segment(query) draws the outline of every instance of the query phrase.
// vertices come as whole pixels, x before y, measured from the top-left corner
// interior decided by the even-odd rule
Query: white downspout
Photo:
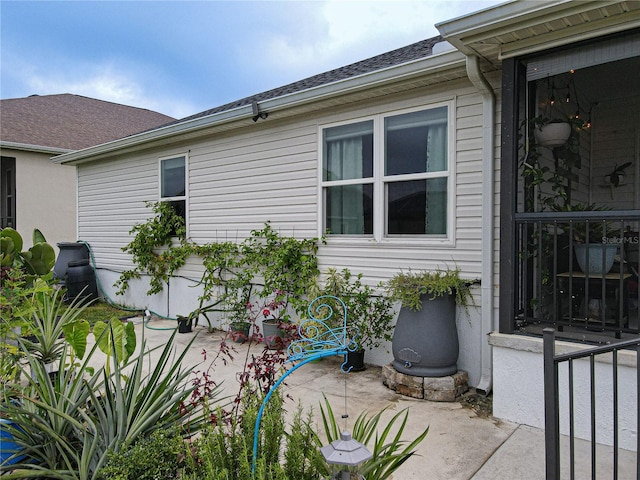
[[[467,76],[482,95],[483,101],[483,131],[482,186],[482,262],[481,285],[481,324],[482,332],[486,335],[493,331],[494,303],[494,182],[495,95],[490,85],[480,70],[478,57],[474,55],[466,55]],[[481,344],[481,377],[477,389],[487,394],[492,390],[492,350],[487,337]]]

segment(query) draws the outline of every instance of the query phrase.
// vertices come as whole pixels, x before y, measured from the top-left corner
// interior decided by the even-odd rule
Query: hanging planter
[[[549,123],[537,126],[534,130],[534,136],[538,145],[548,147],[557,147],[565,144],[567,141],[571,133],[571,125],[566,122],[557,122],[555,123]]]
[[[365,349],[353,351],[347,351],[346,355],[344,356],[345,362],[344,366],[342,367],[345,371],[352,372],[364,371],[366,368],[364,363]]]

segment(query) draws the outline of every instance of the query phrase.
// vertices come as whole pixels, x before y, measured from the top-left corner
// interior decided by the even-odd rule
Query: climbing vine
[[[117,293],[122,294],[128,289],[130,280],[149,276],[150,289],[146,293],[150,295],[161,292],[171,277],[191,257],[199,257],[204,271],[198,282],[201,289],[198,309],[189,315],[193,318],[211,311],[224,311],[242,315],[252,295],[263,297],[273,296],[278,301],[283,301],[297,310],[302,307],[304,294],[319,274],[317,252],[320,238],[300,239],[279,234],[267,221],[261,229],[254,230],[243,242],[223,241],[199,245],[186,239],[184,221],[165,201],[148,205],[155,215],[145,222],[134,226],[129,233],[133,235],[133,240],[121,250],[132,255],[134,268],[123,272],[115,285],[118,289]]]

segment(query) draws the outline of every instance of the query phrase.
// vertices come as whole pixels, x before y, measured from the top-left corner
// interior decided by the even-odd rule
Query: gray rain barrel
[[[454,295],[446,295],[432,299],[422,296],[422,310],[414,311],[402,307],[395,327],[392,341],[393,365],[396,370],[404,374],[423,377],[442,377],[452,375],[457,372],[457,361],[459,354],[459,345],[456,322],[456,304]]]

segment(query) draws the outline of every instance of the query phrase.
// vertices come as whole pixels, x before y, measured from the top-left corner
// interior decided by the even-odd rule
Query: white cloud
[[[313,13],[320,16],[316,21],[322,23],[326,35],[318,37],[317,33],[308,36],[288,35],[281,33],[274,34],[264,42],[262,62],[264,67],[275,65],[283,69],[303,75],[317,73],[358,61],[397,48],[438,35],[435,23],[456,17],[468,12],[475,11],[499,2],[495,0],[428,0],[400,0],[396,1],[380,0],[327,0],[321,3],[321,9],[314,8]]]
[[[120,71],[111,64],[104,65],[82,68],[75,68],[73,72],[41,75],[32,73],[25,79],[30,91],[41,95],[65,93],[70,93],[126,105],[157,111],[174,117],[179,118],[195,113],[199,108],[181,100],[173,94],[162,99],[162,95],[145,88],[141,82],[133,76]]]

